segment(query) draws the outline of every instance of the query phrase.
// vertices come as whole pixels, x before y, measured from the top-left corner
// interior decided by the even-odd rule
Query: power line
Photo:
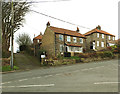
[[[48,15],[34,10],[29,10],[34,12],[42,15],[53,19],[58,20],[62,22],[66,23],[77,26],[83,28],[92,30],[90,29],[92,28],[89,28],[76,24],[66,21],[63,20],[55,17],[51,16]]]

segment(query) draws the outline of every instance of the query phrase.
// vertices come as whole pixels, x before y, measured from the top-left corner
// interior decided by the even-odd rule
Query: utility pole
[[[13,5],[13,0],[11,0],[11,15],[12,13],[11,22],[11,55],[10,66],[12,70],[13,68],[13,24],[14,18]]]

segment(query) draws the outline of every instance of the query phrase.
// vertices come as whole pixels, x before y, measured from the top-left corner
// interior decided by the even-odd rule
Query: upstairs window
[[[69,36],[67,36],[67,42],[70,42],[71,41],[71,37]]]
[[[83,39],[81,37],[80,39],[80,43],[83,43]]]
[[[39,44],[39,39],[37,41]]]
[[[102,34],[102,38],[104,38],[104,34]]]
[[[113,40],[115,40],[115,37],[113,37]]]
[[[97,33],[97,38],[99,38],[99,33]]]
[[[110,41],[110,37],[109,35],[109,39]]]
[[[59,40],[63,41],[63,35],[59,35]]]
[[[73,42],[76,43],[77,41],[76,37],[73,37]]]

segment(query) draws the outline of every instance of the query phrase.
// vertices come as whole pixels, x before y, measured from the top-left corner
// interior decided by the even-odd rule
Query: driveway
[[[113,59],[115,60],[103,61],[87,63],[80,63],[71,65],[56,67],[52,67],[44,69],[36,69],[28,71],[22,72],[13,73],[5,74],[1,75],[3,76],[3,80],[2,84],[3,86],[2,88],[3,92],[118,92],[118,60],[117,60]]]

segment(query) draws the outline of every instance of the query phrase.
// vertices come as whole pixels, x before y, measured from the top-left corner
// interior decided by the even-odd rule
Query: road
[[[44,69],[34,69],[29,71],[19,72],[4,74],[2,76],[2,91],[5,92],[118,92],[118,60],[116,59],[112,60],[106,61],[93,62],[87,63],[81,63],[69,65],[65,65],[57,67],[52,67]]]

